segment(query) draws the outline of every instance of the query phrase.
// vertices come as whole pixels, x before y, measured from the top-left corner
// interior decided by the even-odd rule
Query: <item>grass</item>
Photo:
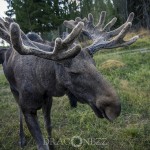
[[[150,53],[139,53],[141,52],[131,53],[117,54],[111,55],[112,52],[104,52],[102,53],[98,53],[95,57],[96,62],[98,70],[110,81],[117,91],[120,97],[122,105],[122,113],[118,119],[112,123],[97,118],[92,111],[89,106],[80,104],[79,103],[77,109],[71,109],[68,101],[67,97],[55,98],[52,109],[53,136],[55,140],[56,146],[56,150],[76,150],[74,149],[83,150],[129,150],[133,149],[138,150],[148,150],[150,147],[150,94]],[[19,140],[18,133],[19,126],[18,115],[18,108],[16,103],[9,89],[9,86],[3,74],[0,74],[0,150],[19,150],[18,141]],[[24,126],[27,140],[28,143],[24,150],[35,150],[36,148],[34,141],[31,136],[25,124]],[[39,118],[42,130],[45,138],[47,137],[43,122],[43,118],[39,110]],[[118,51],[125,50],[129,50],[132,48],[140,48],[143,43],[141,39],[134,45],[129,49],[126,48],[117,50]],[[71,143],[71,138],[74,144],[75,143],[79,144],[81,141],[76,136],[82,137],[83,144],[77,148],[73,147]],[[144,47],[150,47],[148,38],[146,38]]]

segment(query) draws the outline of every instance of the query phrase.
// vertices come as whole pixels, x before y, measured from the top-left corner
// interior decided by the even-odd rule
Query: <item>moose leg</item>
[[[69,99],[71,107],[77,107],[77,99],[72,93],[68,91],[67,95]]]
[[[31,134],[35,140],[37,144],[38,150],[49,150],[48,145],[44,144],[44,140],[42,136],[42,135],[38,121],[37,115],[37,111],[36,110],[34,111],[23,110],[24,116],[25,116],[25,120],[27,124],[29,130]]]
[[[23,128],[23,115],[21,109],[22,108],[19,108],[20,112],[19,113],[20,117],[19,115],[20,122],[20,126],[19,131],[20,140],[19,143],[21,148],[23,148],[26,144],[25,136]]]
[[[26,141],[24,132],[23,127],[23,117],[22,112],[20,106],[19,108],[19,124],[20,122],[19,127],[19,138],[20,136],[19,144],[22,149],[26,144]],[[11,86],[11,91],[17,103],[19,104],[19,93],[12,87]]]
[[[50,150],[53,150],[54,148],[54,146],[51,139],[51,133],[52,129],[51,122],[51,116],[50,118],[51,114],[52,100],[52,98],[49,98],[49,97],[45,99],[45,103],[42,105],[42,109],[44,117],[45,125],[48,135],[48,142]]]

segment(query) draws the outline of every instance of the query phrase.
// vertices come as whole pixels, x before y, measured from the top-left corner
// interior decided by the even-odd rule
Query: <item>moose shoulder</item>
[[[12,48],[10,50],[6,51],[7,55],[2,63],[5,75],[9,82],[11,90],[25,118],[28,127],[31,134],[34,138],[37,144],[38,150],[46,150],[53,149],[53,145],[43,145],[44,141],[41,132],[37,119],[37,110],[42,108],[45,121],[45,123],[49,138],[51,138],[51,126],[50,113],[52,102],[52,97],[55,96],[57,97],[69,93],[79,102],[88,104],[99,118],[105,118],[110,121],[112,121],[120,115],[121,109],[120,101],[113,87],[102,77],[101,73],[97,71],[92,55],[99,50],[106,48],[111,48],[129,45],[135,42],[138,38],[138,36],[133,37],[130,41],[124,41],[123,39],[130,27],[134,14],[130,14],[126,22],[121,26],[113,31],[109,31],[116,21],[115,17],[103,28],[106,13],[102,12],[100,16],[99,22],[95,27],[93,23],[93,17],[90,13],[87,19],[76,18],[75,21],[65,21],[64,24],[69,28],[73,29],[71,33],[63,40],[59,38],[56,39],[54,45],[47,43],[31,41],[28,36],[26,36],[20,28],[19,25],[9,20],[0,19],[0,37],[10,43]],[[84,34],[94,42],[87,47],[83,48],[75,41],[80,34]],[[20,133],[22,147],[25,143],[25,139],[22,127],[21,126]]]

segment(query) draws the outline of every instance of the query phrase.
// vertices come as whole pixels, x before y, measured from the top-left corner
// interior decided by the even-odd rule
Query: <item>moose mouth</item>
[[[107,115],[106,114],[104,109],[100,107],[99,109],[96,105],[97,104],[95,104],[92,102],[89,103],[89,104],[92,109],[98,118],[105,118],[110,121],[111,121]],[[74,95],[75,94],[73,94],[69,91],[68,93],[69,99],[71,103],[71,105],[72,107],[76,107],[77,105],[77,101],[78,101],[81,103],[84,103],[82,104],[86,103],[85,100],[80,99],[82,98],[78,98],[78,100],[76,98]],[[72,104],[75,103],[75,106],[73,105]]]
[[[105,109],[99,108],[96,107],[98,106],[94,105],[96,104],[90,103],[90,105],[92,109],[98,118],[105,118],[110,121],[111,121],[106,114],[104,110]]]

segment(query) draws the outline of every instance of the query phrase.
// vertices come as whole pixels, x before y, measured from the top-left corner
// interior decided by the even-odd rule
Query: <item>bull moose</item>
[[[9,19],[5,19],[0,18],[0,37],[10,44],[10,49],[2,49],[0,52],[0,61],[2,64],[5,76],[9,82],[11,91],[12,92],[21,111],[20,122],[20,142],[23,147],[25,143],[25,138],[22,126],[22,113],[23,113],[26,123],[31,134],[36,142],[38,150],[50,150],[54,148],[52,143],[43,145],[44,141],[39,125],[36,111],[42,108],[49,139],[51,138],[51,121],[50,117],[52,102],[52,97],[59,97],[69,93],[79,102],[88,104],[99,118],[105,118],[110,121],[112,121],[120,115],[121,109],[120,100],[112,86],[104,79],[100,72],[97,71],[93,57],[96,52],[104,49],[108,49],[130,45],[138,39],[138,35],[127,41],[123,40],[131,26],[134,15],[134,13],[130,14],[126,22],[115,30],[110,31],[110,29],[115,23],[117,19],[113,18],[109,23],[104,26],[106,12],[101,12],[99,21],[97,25],[94,25],[94,20],[92,14],[89,14],[87,18],[82,19],[78,17],[74,20],[64,21],[64,25],[73,30],[65,39],[57,38],[52,46],[49,42],[43,42],[31,40],[20,28],[18,24]],[[83,34],[93,41],[91,44],[82,48],[81,47],[77,39],[80,34]]]

